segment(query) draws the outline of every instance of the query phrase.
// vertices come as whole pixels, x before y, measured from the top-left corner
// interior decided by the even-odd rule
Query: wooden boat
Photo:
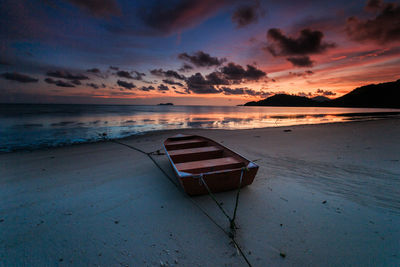
[[[192,195],[200,195],[209,193],[203,183],[202,178],[212,193],[238,189],[240,182],[240,178],[243,172],[241,187],[252,183],[259,167],[256,164],[212,140],[201,136],[193,135],[184,135],[181,134],[165,139],[164,148],[174,171],[177,177],[187,194]]]

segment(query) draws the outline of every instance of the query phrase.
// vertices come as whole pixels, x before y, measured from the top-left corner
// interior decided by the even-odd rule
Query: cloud
[[[169,87],[163,84],[161,84],[157,87],[159,91],[168,91],[169,89]]]
[[[234,12],[232,16],[232,22],[235,23],[237,28],[245,27],[246,26],[253,23],[257,23],[260,16],[263,16],[263,12],[260,8],[260,6],[259,1],[255,1],[255,3],[251,5],[242,5],[237,8]]]
[[[178,0],[174,1],[155,1],[155,4],[145,9],[141,9],[138,11],[138,15],[147,26],[155,30],[157,33],[168,34],[175,32],[179,32],[186,28],[194,26],[212,15],[222,7],[230,2],[228,1],[200,0],[193,0],[189,1],[185,0]]]
[[[79,80],[71,80],[71,83],[77,85],[81,85],[81,81]]]
[[[184,92],[176,90],[174,90],[175,93],[180,94],[187,94],[190,92]]]
[[[66,0],[73,4],[83,9],[91,14],[91,15],[99,17],[108,17],[112,15],[116,16],[121,14],[121,12],[118,5],[116,0]]]
[[[193,66],[192,66],[188,64],[184,63],[180,69],[178,70],[181,72],[185,72],[189,71],[193,69]]]
[[[267,38],[271,44],[266,49],[274,56],[291,56],[313,54],[319,54],[324,52],[328,49],[337,46],[333,43],[322,42],[324,35],[321,31],[316,30],[304,29],[300,31],[300,35],[296,38],[290,37],[285,35],[280,29],[273,28],[268,30]]]
[[[204,67],[219,66],[223,64],[226,60],[225,58],[218,59],[217,57],[213,57],[206,53],[202,51],[198,51],[192,55],[190,55],[186,53],[182,53],[178,55],[179,59],[187,61],[198,67]]]
[[[117,84],[120,86],[129,90],[131,90],[136,87],[133,83],[128,82],[120,80],[119,81],[118,79]]]
[[[85,80],[89,79],[88,77],[82,74],[75,74],[77,75],[72,74],[67,71],[49,71],[45,74],[48,76],[56,78],[61,78],[71,80]]]
[[[119,67],[111,66],[109,66],[109,69],[117,71],[119,70]]]
[[[309,56],[299,56],[297,57],[289,57],[286,59],[294,65],[292,66],[303,67],[311,67],[313,66],[313,62],[310,58]]]
[[[310,70],[307,70],[303,72],[289,72],[289,76],[290,75],[298,77],[304,77],[309,76],[314,74],[314,72]]]
[[[379,12],[375,18],[366,20],[360,19],[354,16],[347,18],[346,32],[350,39],[360,42],[366,41],[370,41],[382,44],[400,41],[400,6],[395,3],[384,3],[381,1],[369,1],[366,8],[372,10]]]
[[[170,79],[163,79],[162,81],[165,83],[172,85],[184,86],[183,85],[183,84],[179,82],[176,82]]]
[[[383,1],[381,0],[368,0],[367,5],[366,3],[365,9],[366,11],[370,11],[372,12],[377,11],[381,9],[383,5]]]
[[[75,87],[74,85],[68,82],[67,82],[60,80],[54,80],[51,78],[46,78],[44,81],[47,83],[57,85],[55,86],[64,87]]]
[[[185,80],[186,78],[185,76],[180,74],[175,71],[171,70],[164,71],[164,70],[160,68],[161,69],[154,69],[150,71],[150,73],[156,76],[171,78],[175,78],[181,80]]]
[[[231,80],[235,80],[239,82],[244,79],[245,80],[251,80],[255,81],[260,79],[261,78],[266,76],[265,72],[251,65],[247,65],[247,69],[246,70],[241,66],[232,62],[229,63],[229,64],[221,68],[221,72],[224,74],[226,79]]]
[[[91,73],[97,73],[95,74],[100,73],[100,70],[97,68],[91,68],[93,69],[89,69],[85,71]]]
[[[267,97],[271,95],[273,93],[261,91],[256,91],[252,89],[250,89],[246,87],[242,88],[238,88],[222,87],[220,90],[226,95],[246,95],[262,97]]]
[[[123,70],[119,71],[116,73],[116,77],[117,76],[122,78],[133,79],[133,76],[127,71],[121,71]]]
[[[220,90],[216,89],[213,84],[212,84],[207,80],[203,77],[201,73],[196,73],[188,78],[186,82],[188,87],[188,91],[190,91],[199,94],[215,94],[220,92]]]
[[[207,75],[206,74],[206,79],[211,83],[209,84],[218,85],[229,85],[230,83],[231,82],[227,79],[226,79],[224,74],[218,71],[216,71],[211,73]]]
[[[137,71],[131,71],[131,72],[120,70],[115,73],[115,75],[122,78],[138,80],[142,80],[143,76],[145,76],[145,73],[141,73]],[[132,74],[135,74],[135,76],[132,76]]]
[[[25,83],[38,82],[38,79],[34,78],[24,74],[16,73],[18,72],[15,72],[11,73],[4,73],[0,75],[3,78],[9,80],[17,81],[18,82]]]
[[[337,94],[331,91],[327,90],[318,89],[316,93],[324,96],[333,96]]]
[[[151,86],[143,86],[139,88],[140,90],[148,92],[148,91],[155,90],[155,87]]]
[[[86,85],[93,88],[94,89],[99,89],[100,88],[99,85],[98,85],[94,83],[87,83]]]

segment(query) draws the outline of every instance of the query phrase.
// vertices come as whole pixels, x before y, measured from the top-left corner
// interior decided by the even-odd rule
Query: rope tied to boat
[[[238,229],[235,222],[237,211],[239,200],[240,190],[242,185],[243,177],[245,171],[249,171],[247,167],[242,167],[239,182],[238,189],[236,193],[235,203],[235,207],[231,218],[226,211],[218,201],[208,186],[203,177],[205,175],[201,174],[193,178],[199,178],[199,180],[204,186],[208,192],[209,196],[213,199],[216,204],[229,221],[230,226],[230,230],[229,237],[234,238],[236,233],[236,229]]]
[[[195,201],[187,195],[181,190],[189,200],[205,214],[212,222],[226,234],[228,235],[232,242],[243,258],[250,267],[252,266],[242,249],[237,242],[235,238],[236,225],[235,224],[236,212],[238,204],[240,191],[241,186],[244,172],[249,170],[246,166],[241,169],[241,174],[236,199],[234,214],[233,218],[230,217],[217,200],[212,192],[211,192],[203,178],[203,173],[198,177],[202,181],[211,197],[216,203],[223,213],[228,219],[230,223],[230,227],[231,231],[228,232],[221,226]],[[161,166],[157,162],[151,155],[163,155],[160,149],[156,151],[150,152],[146,152],[136,147],[120,142],[116,140],[108,139],[106,134],[102,136],[104,141],[107,140],[114,143],[125,146],[131,149],[135,150],[148,156],[149,158],[172,183],[178,188],[180,188],[179,186]]]

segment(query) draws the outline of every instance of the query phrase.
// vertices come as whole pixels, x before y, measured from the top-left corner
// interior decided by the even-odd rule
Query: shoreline
[[[336,121],[330,122],[315,123],[303,124],[299,124],[283,126],[273,126],[257,128],[241,129],[231,129],[209,128],[184,128],[153,130],[135,133],[127,136],[109,139],[102,139],[91,141],[74,142],[65,144],[55,145],[44,145],[39,147],[31,148],[21,148],[8,151],[0,151],[0,155],[18,152],[24,152],[45,151],[53,149],[75,146],[93,144],[114,141],[120,141],[138,136],[144,136],[150,134],[157,133],[161,134],[165,132],[181,131],[200,130],[227,131],[244,131],[262,129],[269,129],[289,127],[296,127],[318,125],[342,124],[351,123],[356,123],[373,121],[386,120],[400,120],[400,117],[390,117],[394,115],[386,115],[386,116],[375,118],[360,119],[343,121],[335,122]],[[348,114],[340,114],[337,116],[345,116]],[[380,114],[379,112],[372,114]],[[395,115],[399,115],[395,111]],[[363,116],[368,116],[366,115],[360,115]]]

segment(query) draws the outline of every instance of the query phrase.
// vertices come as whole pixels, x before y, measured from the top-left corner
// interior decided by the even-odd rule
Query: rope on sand
[[[230,238],[236,248],[240,253],[246,262],[250,267],[252,266],[245,254],[235,239],[235,234],[237,228],[235,222],[237,208],[238,206],[240,190],[242,182],[243,175],[247,168],[243,167],[241,172],[240,181],[237,192],[233,217],[231,218],[215,197],[204,180],[202,174],[199,177],[207,190],[210,196],[214,201],[229,221],[230,225],[230,232],[227,231],[212,218],[210,214],[199,205],[199,204],[186,194],[176,181],[156,162],[152,155],[164,155],[158,150],[151,152],[146,152],[140,149],[130,145],[120,142],[116,140],[112,140],[108,139],[110,141],[117,144],[125,146],[129,148],[137,151],[148,156],[152,161],[161,171],[178,189],[188,199],[205,215],[219,228]]]

